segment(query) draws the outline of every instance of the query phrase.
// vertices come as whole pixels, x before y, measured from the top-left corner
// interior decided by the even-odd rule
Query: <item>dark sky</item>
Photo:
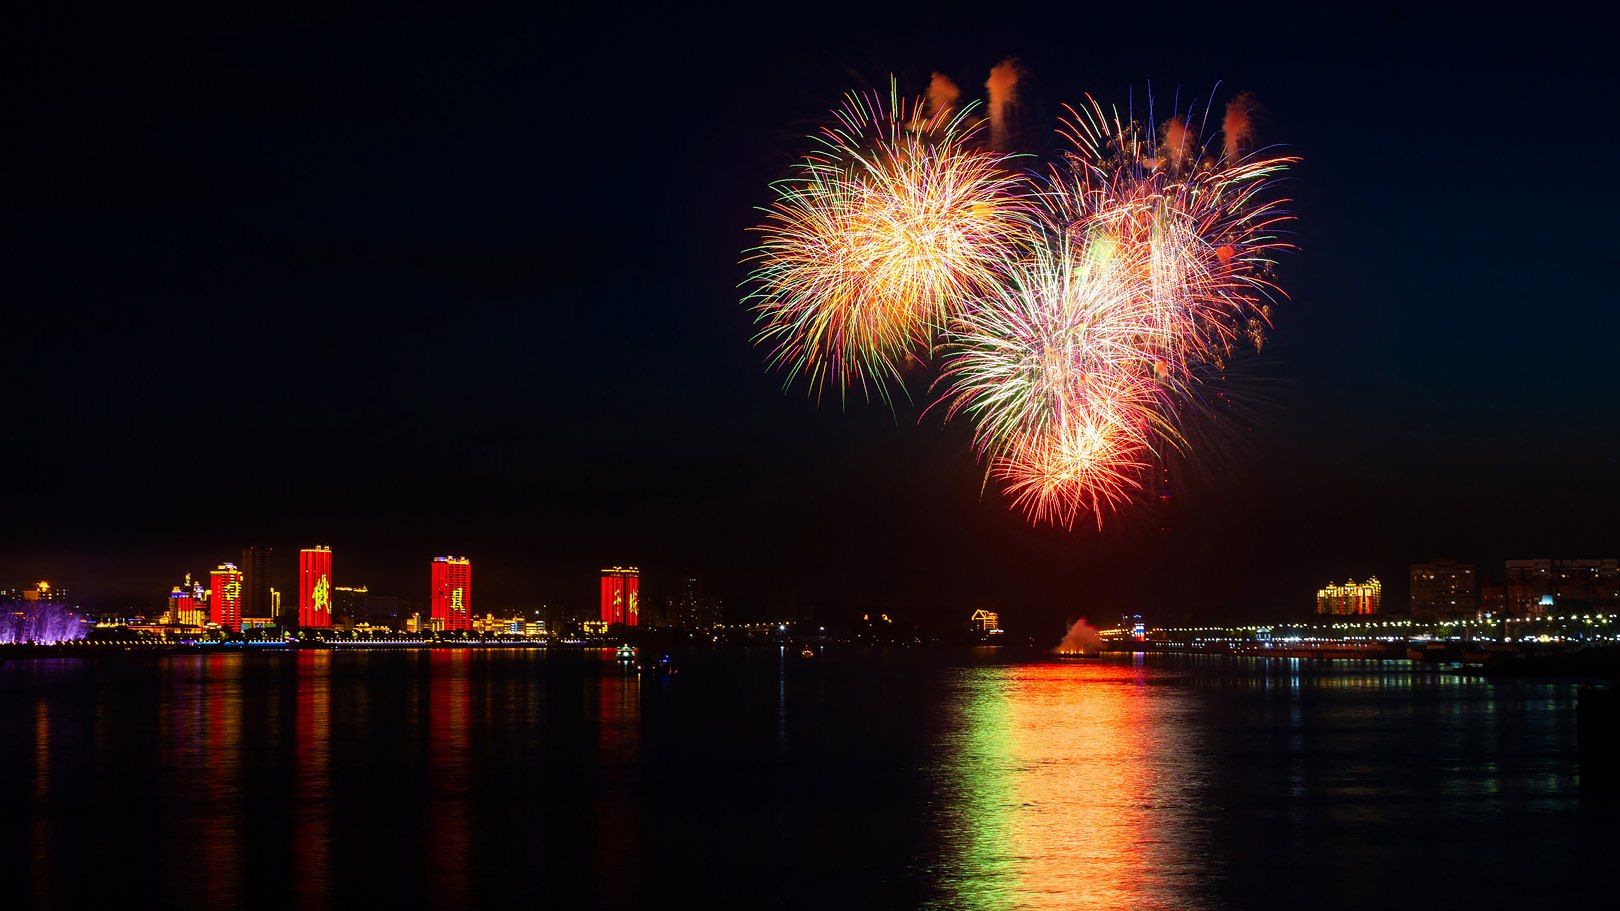
[[[1496,577],[1506,557],[1616,555],[1617,376],[1615,124],[1609,23],[1533,3],[1502,11],[1409,4],[1144,6],[1093,15],[1081,4],[964,7],[758,4],[743,12],[579,4],[566,13],[461,2],[400,7],[278,4],[263,10],[29,4],[2,29],[6,130],[3,287],[8,496],[0,529],[0,588],[51,577],[99,607],[134,603],[257,542],[275,547],[290,578],[298,546],[332,545],[337,581],[425,599],[431,555],[470,554],[480,610],[547,602],[588,607],[600,565],[639,562],[655,599],[681,574],[700,574],[742,612],[843,614],[873,609],[944,618],[985,605],[1044,629],[1059,618],[1142,610],[1155,620],[1307,611],[1320,583],[1375,573],[1404,601],[1406,564],[1438,555],[1474,560]],[[816,403],[766,372],[738,291],[748,226],[843,91],[882,84],[891,71],[915,90],[937,69],[971,90],[1008,54],[1026,64],[1029,130],[1049,130],[1058,105],[1088,92],[1121,105],[1151,82],[1156,96],[1256,93],[1269,112],[1262,134],[1305,158],[1290,184],[1302,253],[1285,261],[1272,345],[1241,362],[1234,392],[1253,418],[1214,435],[1179,475],[1173,531],[1133,514],[1072,531],[1032,528],[981,480],[966,434],[911,405]]]

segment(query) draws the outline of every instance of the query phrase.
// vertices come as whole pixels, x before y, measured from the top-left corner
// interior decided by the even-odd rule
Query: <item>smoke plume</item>
[[[930,120],[938,118],[940,114],[954,108],[961,94],[957,85],[947,76],[941,73],[936,72],[932,74],[931,81],[926,93],[927,107],[927,115]]]
[[[1242,92],[1228,103],[1223,124],[1225,154],[1228,161],[1236,161],[1242,154],[1244,145],[1252,143],[1254,125],[1253,115],[1258,106],[1254,95],[1249,92]]]
[[[1089,624],[1085,618],[1080,618],[1071,625],[1056,651],[1060,654],[1098,654],[1103,650],[1104,642],[1097,629]]]
[[[989,99],[990,145],[996,151],[1008,151],[1010,143],[1009,131],[1012,111],[1018,105],[1017,92],[1018,84],[1024,74],[1023,67],[1016,58],[1009,57],[996,65],[991,71],[986,84]]]
[[[1163,139],[1161,155],[1169,161],[1172,171],[1180,169],[1191,146],[1197,143],[1196,135],[1180,117],[1172,117],[1162,125]]]

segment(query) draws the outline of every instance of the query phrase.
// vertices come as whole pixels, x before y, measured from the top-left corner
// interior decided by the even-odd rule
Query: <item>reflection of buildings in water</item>
[[[639,756],[640,678],[635,675],[604,675],[598,679],[597,706],[598,739],[597,860],[599,878],[597,896],[599,907],[627,908],[637,906],[637,879],[640,861],[637,807],[633,780]]]
[[[293,859],[293,882],[299,898],[299,907],[308,909],[329,907],[331,903],[331,830],[332,790],[331,786],[330,673],[331,653],[322,649],[297,652],[295,746],[296,764],[292,853]]]
[[[1200,844],[1207,836],[1196,816],[1190,792],[1198,786],[1201,761],[1190,740],[1193,706],[1185,693],[1169,688],[1143,686],[1145,670],[1106,663],[967,668],[957,690],[957,723],[947,736],[937,784],[948,808],[942,829],[952,866],[940,876],[952,907],[1197,908],[1214,901],[1205,891],[1213,853]]]
[[[469,764],[468,729],[471,700],[469,689],[469,651],[460,649],[436,649],[429,652],[428,786],[431,794],[426,840],[428,883],[431,906],[441,908],[467,905],[471,883],[469,874],[470,834],[468,777],[471,772]]]
[[[241,743],[241,705],[243,696],[241,681],[241,656],[214,654],[204,659],[204,699],[207,709],[203,722],[203,749],[200,781],[206,805],[207,821],[199,840],[200,859],[206,878],[205,888],[210,904],[222,908],[240,900],[242,862],[239,825],[243,820],[240,786],[242,762]]]
[[[50,907],[50,814],[49,809],[50,787],[50,720],[47,700],[42,696],[36,701],[35,712],[34,785],[33,790],[34,806],[30,837],[31,841],[30,864],[30,886],[32,894],[41,907]]]
[[[160,677],[160,697],[157,704],[159,736],[158,741],[159,799],[177,822],[160,829],[157,853],[158,881],[166,886],[188,882],[195,876],[196,834],[189,825],[193,800],[207,773],[203,760],[202,723],[205,711],[204,695],[207,684],[203,659],[199,657],[174,657],[169,659]]]

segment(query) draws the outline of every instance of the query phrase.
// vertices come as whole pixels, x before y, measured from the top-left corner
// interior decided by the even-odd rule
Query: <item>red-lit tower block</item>
[[[434,558],[432,565],[431,616],[436,628],[451,630],[466,630],[471,628],[470,581],[470,558],[446,556]]]
[[[639,570],[635,567],[612,567],[601,571],[601,620],[608,623],[619,623],[630,626],[639,625]]]
[[[215,570],[211,571],[210,607],[213,623],[233,631],[241,631],[241,611],[243,591],[243,574],[234,563],[223,563]]]
[[[331,627],[331,550],[327,547],[316,547],[300,550],[299,617],[299,627]]]

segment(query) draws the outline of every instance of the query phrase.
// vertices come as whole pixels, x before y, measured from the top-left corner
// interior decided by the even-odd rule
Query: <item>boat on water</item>
[[[618,648],[616,654],[616,660],[627,663],[634,662],[637,656],[637,650],[627,644],[622,644]]]
[[[637,667],[640,674],[652,676],[667,676],[678,672],[676,668],[668,655],[664,655],[656,661],[644,663]]]
[[[801,656],[805,658],[811,658],[815,657],[815,651],[809,646],[805,646],[801,652]]]

